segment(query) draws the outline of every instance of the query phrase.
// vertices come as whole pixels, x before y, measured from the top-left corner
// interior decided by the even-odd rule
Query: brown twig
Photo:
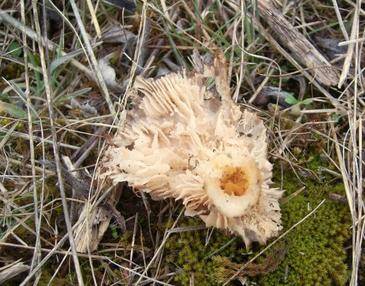
[[[327,86],[337,85],[338,81],[338,75],[335,69],[321,53],[314,47],[312,43],[291,24],[278,9],[275,8],[270,0],[258,0],[258,9],[263,20],[269,25],[271,30],[274,31],[275,35],[286,48],[290,50],[294,57],[300,62],[310,69],[312,73],[318,81]]]

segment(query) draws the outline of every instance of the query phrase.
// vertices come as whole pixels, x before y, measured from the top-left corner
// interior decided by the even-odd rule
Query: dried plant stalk
[[[21,273],[29,270],[30,268],[29,266],[20,261],[17,261],[0,269],[0,284],[4,283],[12,278],[13,278]]]
[[[275,8],[270,0],[258,0],[258,8],[262,18],[270,27],[275,33],[275,34],[279,39],[282,45],[289,49],[294,57],[308,68],[316,79],[323,84],[327,86],[332,86],[337,84],[339,80],[339,77],[335,69],[321,53],[315,48],[313,44],[290,23],[279,10]]]
[[[85,253],[92,252],[96,250],[105,232],[109,226],[111,219],[113,216],[113,211],[109,209],[115,205],[119,199],[120,194],[114,189],[106,201],[103,205],[94,205],[87,201],[81,211],[78,219],[77,226],[74,231],[75,241],[77,251],[81,253]]]

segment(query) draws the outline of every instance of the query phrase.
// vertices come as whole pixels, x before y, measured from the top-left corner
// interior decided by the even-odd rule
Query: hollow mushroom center
[[[220,180],[220,186],[221,188],[226,194],[236,196],[241,196],[245,194],[248,188],[248,180],[245,172],[242,168],[238,167],[225,167],[223,174]]]

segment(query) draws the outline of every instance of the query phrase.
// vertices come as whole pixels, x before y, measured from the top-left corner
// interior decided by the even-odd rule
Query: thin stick
[[[114,106],[112,101],[102,74],[101,73],[98,62],[96,58],[89,40],[85,27],[83,23],[77,6],[74,0],[70,0],[69,3],[70,1],[71,6],[82,36],[88,55],[90,58],[94,72],[95,72],[98,83],[100,87],[102,93],[105,98],[111,114],[115,115],[116,113]]]
[[[154,262],[157,257],[158,257],[164,246],[171,233],[170,233],[169,230],[165,231],[164,237],[160,245],[156,251],[155,251],[154,255],[150,260],[148,264],[145,268],[143,272],[140,276],[140,277],[136,283],[136,285],[138,285],[146,274],[151,266]],[[184,211],[184,209],[182,209],[175,221],[170,229],[174,229],[178,222]]]
[[[0,20],[1,20],[5,22],[19,30],[25,33],[31,39],[35,41],[37,41],[37,33],[14,18],[12,17],[4,11],[0,9]],[[90,79],[95,80],[95,79],[92,72],[85,66],[78,61],[74,59],[71,59],[70,62],[72,64],[81,71],[87,75]],[[56,44],[46,38],[41,38],[41,43],[44,47],[48,47],[49,49],[53,51],[59,48]],[[61,51],[62,56],[66,56],[68,54],[63,51]]]
[[[132,268],[133,259],[135,243],[135,239],[137,231],[138,221],[138,211],[135,216],[135,220],[133,232],[131,248],[130,255],[129,259],[130,261],[129,267]],[[133,278],[133,276],[130,276],[129,282],[131,283]]]
[[[353,56],[355,44],[356,34],[358,34],[359,30],[359,10],[356,6],[355,8],[355,12],[354,12],[352,28],[351,32],[350,41],[348,45],[348,48],[343,66],[340,78],[338,82],[338,86],[340,89],[348,76],[351,63]]]
[[[49,114],[49,120],[51,129],[53,144],[53,150],[54,154],[57,173],[58,181],[60,192],[63,208],[65,221],[70,245],[76,273],[79,285],[84,285],[83,279],[80,266],[77,255],[76,248],[72,232],[72,227],[69,215],[65,192],[61,170],[61,166],[57,141],[57,136],[54,124],[54,120],[53,101],[51,88],[48,75],[48,71],[46,63],[45,55],[42,44],[42,40],[37,7],[38,0],[33,0],[32,3],[33,13],[35,21],[35,25],[38,38],[38,45],[41,64],[43,75],[45,89]]]
[[[361,258],[362,246],[364,235],[365,224],[363,219],[361,219],[363,213],[365,209],[363,198],[363,163],[362,159],[363,151],[363,145],[362,141],[364,136],[362,130],[363,126],[364,112],[359,112],[358,105],[360,95],[359,92],[359,84],[361,84],[361,72],[357,73],[361,68],[361,55],[359,42],[354,43],[354,65],[355,75],[353,85],[353,94],[348,94],[348,98],[347,98],[349,105],[353,107],[350,114],[349,111],[349,123],[350,141],[352,149],[350,154],[348,154],[351,159],[351,165],[350,180],[355,201],[356,215],[353,219],[353,245],[352,270],[350,284],[351,286],[355,286],[358,284],[359,268]],[[361,8],[361,0],[357,0],[356,3],[354,17],[354,22],[351,34],[351,40],[359,37],[359,23],[360,21],[359,12]]]
[[[16,131],[12,131],[10,135],[16,138],[22,138],[28,140],[30,139],[29,134],[23,133]],[[33,140],[37,142],[51,144],[55,143],[51,140],[43,138],[33,135]],[[79,150],[79,147],[64,143],[58,143],[60,147],[68,148],[74,150]],[[0,131],[5,132],[6,132],[9,130],[0,126]]]
[[[101,32],[100,25],[99,25],[95,11],[95,10],[91,1],[92,0],[86,0],[87,4],[92,20],[97,36],[99,39],[101,36]]]
[[[32,270],[34,266],[40,262],[41,257],[41,253],[40,249],[41,245],[40,240],[40,228],[41,224],[38,206],[38,199],[36,179],[35,163],[34,142],[33,136],[32,111],[30,107],[31,106],[30,91],[29,81],[28,64],[27,39],[25,31],[23,31],[22,36],[24,48],[24,56],[25,78],[25,83],[26,87],[25,94],[27,102],[28,129],[29,137],[30,158],[31,164],[32,181],[33,189],[34,213],[34,219],[36,231],[36,237],[35,248],[31,264],[30,270]],[[25,4],[23,0],[21,2],[21,17],[24,27],[25,25]]]
[[[70,251],[62,251],[56,250],[60,248],[61,248],[64,243],[65,243],[69,236],[67,232],[57,243],[53,248],[54,249],[47,249],[41,248],[42,252],[43,251],[49,252],[48,253],[42,260],[33,270],[23,281],[20,285],[21,286],[26,286],[29,281],[35,273],[39,271],[44,264],[51,258],[54,253],[58,253],[66,255],[73,255],[72,253],[70,254]],[[22,246],[14,244],[9,243],[5,243],[0,241],[0,245],[12,246],[17,247],[32,249],[34,249],[34,247],[28,246]],[[78,223],[77,223],[72,227],[74,228],[78,227]],[[86,257],[86,256],[82,254],[77,254],[82,257]]]
[[[342,17],[340,13],[339,8],[337,2],[337,0],[332,0],[332,1],[335,11],[339,24],[341,30],[346,41],[350,40],[349,39],[349,37],[343,22]]]

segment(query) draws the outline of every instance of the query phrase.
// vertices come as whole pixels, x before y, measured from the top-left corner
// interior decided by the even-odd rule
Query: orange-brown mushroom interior
[[[220,180],[220,186],[221,188],[226,194],[236,196],[240,196],[244,195],[248,188],[248,181],[245,173],[243,169],[239,167],[225,167],[223,174]]]

